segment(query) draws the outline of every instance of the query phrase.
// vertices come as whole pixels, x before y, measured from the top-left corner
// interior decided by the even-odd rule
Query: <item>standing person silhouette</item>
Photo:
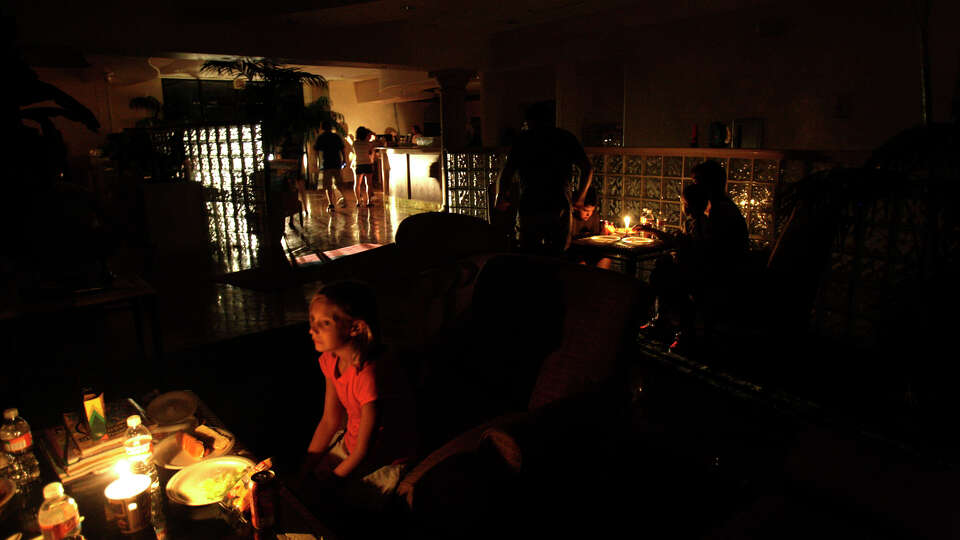
[[[375,146],[373,141],[375,134],[367,128],[361,126],[357,128],[356,139],[353,146],[356,154],[356,179],[354,183],[354,191],[356,199],[356,207],[359,208],[364,205],[368,207],[374,206],[372,200],[370,189],[371,178],[374,172],[374,152]],[[363,192],[365,192],[366,201],[364,202]]]
[[[581,144],[571,132],[553,126],[552,109],[549,103],[534,104],[527,112],[526,119],[528,128],[517,136],[499,177],[496,207],[499,212],[505,212],[514,204],[518,213],[520,249],[524,251],[552,255],[561,255],[566,248],[571,225],[571,202],[568,196],[568,186],[572,177],[574,164],[579,168],[578,189],[573,202],[573,208],[583,209],[585,196],[592,179],[592,167]],[[514,177],[515,173],[519,176],[519,195],[517,195],[517,182]]]
[[[320,163],[320,187],[326,192],[328,203],[328,211],[334,211],[334,187],[341,192],[340,200],[343,200],[341,171],[345,163],[345,146],[343,141],[337,134],[333,133],[333,124],[327,120],[322,122],[322,132],[317,138],[314,144]]]

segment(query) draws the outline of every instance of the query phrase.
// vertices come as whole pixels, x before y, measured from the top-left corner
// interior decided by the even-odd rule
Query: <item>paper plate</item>
[[[166,493],[170,501],[189,506],[202,506],[215,503],[221,500],[225,494],[246,469],[255,465],[252,460],[239,456],[225,456],[209,458],[184,468],[173,475],[166,486]]]
[[[146,411],[150,418],[161,425],[178,423],[185,420],[191,416],[196,412],[198,405],[198,399],[194,393],[183,391],[172,391],[160,395],[150,402],[147,407]]]
[[[171,470],[179,470],[194,464],[228,454],[233,449],[235,442],[235,435],[219,427],[219,433],[211,434],[215,438],[214,449],[212,453],[199,459],[193,457],[182,450],[176,434],[167,437],[154,447],[153,456],[156,464]]]
[[[612,243],[618,241],[621,237],[614,235],[599,235],[595,236],[591,236],[586,239],[593,242],[602,243]]]
[[[2,478],[0,481],[0,508],[3,508],[17,492],[17,486],[13,481],[7,478]]]
[[[655,239],[638,236],[629,236],[631,237],[626,237],[621,240],[623,243],[631,245],[640,245],[654,243]]]

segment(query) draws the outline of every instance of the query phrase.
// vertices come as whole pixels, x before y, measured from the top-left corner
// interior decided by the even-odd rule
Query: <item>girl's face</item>
[[[326,352],[333,352],[339,354],[352,345],[352,329],[355,325],[354,321],[342,311],[340,307],[332,303],[324,295],[319,295],[311,304],[309,313],[310,321],[310,332],[316,351],[321,353]]]

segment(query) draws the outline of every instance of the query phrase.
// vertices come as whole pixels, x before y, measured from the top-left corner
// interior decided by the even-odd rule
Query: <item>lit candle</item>
[[[108,499],[115,500],[121,500],[134,497],[147,489],[150,484],[150,478],[148,475],[136,474],[130,474],[122,476],[108,485],[105,490],[105,495]]]
[[[151,481],[149,475],[137,474],[121,474],[121,476],[108,485],[104,491],[106,499],[106,513],[109,520],[115,521],[121,532],[127,534],[136,532],[147,527],[151,520],[151,503],[148,491]]]
[[[630,219],[629,215],[624,217],[625,229],[629,229],[630,227]]]

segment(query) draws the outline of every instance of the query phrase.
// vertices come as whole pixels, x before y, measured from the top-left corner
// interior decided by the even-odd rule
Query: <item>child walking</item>
[[[374,150],[374,146],[373,141],[375,137],[375,133],[362,126],[357,129],[354,147],[356,154],[356,178],[354,189],[358,208],[365,204],[368,207],[374,206],[371,195],[370,190],[371,179],[373,174]],[[365,191],[366,199],[364,203],[361,191]]]
[[[382,508],[393,493],[409,461],[415,454],[415,430],[412,393],[403,373],[391,360],[380,343],[376,299],[370,288],[361,282],[343,281],[326,285],[317,292],[310,304],[310,332],[316,351],[320,353],[319,364],[325,380],[324,413],[314,432],[301,473],[301,484],[312,479],[320,483],[316,487],[322,495],[343,497],[349,505],[374,509]]]

